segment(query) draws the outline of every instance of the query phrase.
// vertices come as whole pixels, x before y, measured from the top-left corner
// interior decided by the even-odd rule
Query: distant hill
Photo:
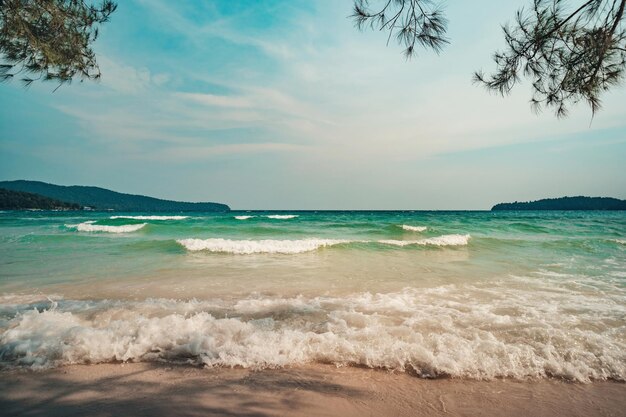
[[[88,207],[98,210],[108,210],[134,212],[219,212],[230,211],[229,207],[224,204],[209,202],[181,202],[165,200],[139,195],[125,194],[98,187],[84,186],[62,186],[36,181],[18,180],[16,181],[0,181],[0,187],[9,190],[31,193],[50,198],[78,205],[82,207]]]
[[[603,197],[590,197],[578,196],[576,197],[565,197],[550,199],[544,199],[528,202],[500,203],[492,207],[491,211],[510,210],[626,210],[626,200],[620,200],[615,198]]]
[[[0,210],[26,210],[30,209],[41,210],[77,210],[81,208],[78,204],[68,203],[31,193],[16,191],[0,188]]]

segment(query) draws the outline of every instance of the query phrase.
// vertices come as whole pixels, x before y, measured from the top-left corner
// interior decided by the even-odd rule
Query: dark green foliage
[[[95,54],[91,46],[98,36],[98,25],[106,22],[117,6],[112,0],[103,0],[96,4],[90,3],[83,0],[0,0],[0,56],[2,60],[0,67],[0,81],[8,81],[19,75],[26,86],[37,80],[54,81],[60,84],[69,82],[76,77],[82,79],[98,79],[100,75]]]
[[[626,28],[623,23],[626,0],[588,0],[572,11],[566,7],[573,1],[559,0],[535,0],[532,9],[518,11],[514,25],[503,27],[507,49],[494,55],[497,70],[492,75],[486,76],[481,72],[475,73],[475,81],[500,94],[507,94],[524,76],[532,81],[533,96],[530,102],[536,111],[546,106],[554,109],[558,118],[567,115],[568,105],[585,100],[594,114],[600,107],[600,94],[622,81],[626,64]]]
[[[168,201],[145,196],[119,193],[98,187],[80,186],[62,186],[35,181],[18,180],[20,181],[8,181],[0,182],[0,186],[7,189],[30,192],[100,210],[149,212],[224,212],[230,210],[228,206],[223,204],[207,202],[199,203]]]
[[[447,21],[444,16],[441,6],[429,0],[383,0],[381,9],[371,10],[370,5],[370,0],[355,0],[353,18],[357,27],[361,29],[368,27],[374,29],[385,30],[389,32],[387,43],[395,35],[397,41],[405,47],[404,53],[407,58],[414,56],[416,44],[439,52],[448,42],[446,37]]]
[[[68,203],[31,193],[16,191],[0,188],[0,209],[5,210],[22,210],[26,209],[49,210],[78,210],[81,208],[78,204]]]
[[[544,199],[536,201],[528,202],[500,203],[491,208],[492,211],[509,210],[626,210],[626,200],[621,200],[613,198],[603,197],[589,197],[580,196],[576,197],[566,197],[550,199]]]
[[[593,114],[601,107],[600,95],[622,81],[626,64],[626,30],[624,26],[625,0],[530,0],[530,7],[517,11],[514,24],[503,27],[507,50],[493,54],[497,69],[492,75],[486,75],[481,71],[474,74],[474,81],[499,94],[506,95],[524,78],[531,80],[533,93],[530,103],[536,112],[547,106],[553,109],[558,117],[567,116],[568,106],[582,100],[588,102]],[[354,0],[354,12],[352,16],[358,28],[367,26],[390,32],[388,40],[395,34],[399,42],[406,47],[405,54],[410,57],[414,52],[416,44],[438,51],[449,41],[445,38],[446,21],[439,3],[433,0]],[[377,12],[371,10],[370,3],[378,4]]]

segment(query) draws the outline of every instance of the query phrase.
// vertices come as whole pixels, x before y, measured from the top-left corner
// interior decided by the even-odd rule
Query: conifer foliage
[[[570,105],[583,101],[587,102],[594,114],[601,106],[600,95],[622,81],[626,64],[626,28],[624,22],[626,0],[532,0],[530,5],[517,12],[513,23],[503,26],[506,48],[493,54],[496,68],[492,75],[479,71],[474,74],[474,81],[492,91],[506,96],[523,79],[530,80],[532,91],[531,106],[538,112],[545,107],[552,109],[558,117],[566,116]],[[404,46],[406,56],[411,58],[417,45],[438,52],[449,41],[446,37],[446,20],[440,2],[433,0],[355,0],[353,18],[358,28],[370,27],[389,32],[388,42],[394,34],[399,43]]]
[[[92,45],[98,36],[98,27],[109,20],[118,5],[110,0],[102,0],[97,3],[80,0],[0,0],[0,81],[19,79],[27,86],[38,80],[59,82],[59,85],[70,82],[74,79],[99,79],[100,72]]]

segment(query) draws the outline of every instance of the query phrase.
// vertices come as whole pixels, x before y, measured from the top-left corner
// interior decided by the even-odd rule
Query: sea
[[[583,382],[602,380],[626,381],[626,212],[489,211],[240,211],[225,213],[10,212],[0,212],[0,368],[38,370],[77,364],[148,362],[187,364],[209,367],[279,368],[317,363],[376,368],[431,378],[491,379],[496,378],[533,379],[553,378]]]

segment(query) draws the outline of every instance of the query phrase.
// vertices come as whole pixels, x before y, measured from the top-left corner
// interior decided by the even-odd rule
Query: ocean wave
[[[328,239],[311,238],[298,240],[235,240],[219,238],[205,239],[198,239],[192,238],[175,241],[190,251],[206,251],[218,253],[245,254],[260,254],[264,253],[271,254],[295,254],[313,251],[323,247],[328,247],[343,244],[370,244],[375,243],[403,247],[412,245],[429,246],[463,246],[468,244],[471,235],[444,235],[436,237],[418,240],[380,240],[376,241],[364,240]]]
[[[0,327],[0,360],[4,366],[46,368],[70,364],[97,363],[120,361],[161,361],[262,369],[318,362],[408,371],[424,377],[451,376],[461,378],[486,379],[499,377],[522,378],[557,377],[575,381],[606,380],[626,380],[626,344],[623,339],[623,322],[618,319],[626,314],[623,301],[560,289],[516,288],[491,283],[482,287],[451,285],[427,289],[409,289],[399,292],[379,294],[362,293],[344,297],[251,297],[233,301],[216,300],[204,301],[147,300],[137,302],[56,300],[43,309],[25,305]]]
[[[157,215],[141,216],[143,215],[137,216],[130,216],[120,215],[118,216],[111,216],[110,219],[124,219],[147,220],[160,220],[158,221],[167,220],[183,220],[189,218],[189,216],[163,216]]]
[[[109,225],[96,225],[94,221],[87,221],[82,223],[73,225],[64,225],[69,228],[74,228],[80,232],[95,232],[118,233],[124,233],[135,232],[143,228],[148,223],[134,224],[113,226]]]
[[[237,254],[259,254],[263,253],[288,254],[294,254],[307,252],[316,250],[320,248],[350,242],[346,240],[322,239],[284,240],[233,240],[216,238],[214,239],[185,239],[177,240],[177,242],[190,251],[204,251]]]
[[[248,215],[242,215],[238,216],[234,216],[235,219],[240,220],[246,220],[254,217],[256,216]]]
[[[406,231],[419,232],[423,232],[427,230],[427,227],[423,226],[415,226],[407,225],[403,224],[402,226],[401,224],[401,228]]]
[[[626,245],[626,239],[612,239],[613,242],[623,245]]]
[[[270,219],[279,219],[281,220],[292,219],[300,216],[298,215],[268,215],[264,217],[266,217]]]
[[[445,235],[417,240],[379,240],[378,243],[403,247],[411,245],[432,246],[463,246],[468,245],[471,235],[449,234],[451,235]]]

